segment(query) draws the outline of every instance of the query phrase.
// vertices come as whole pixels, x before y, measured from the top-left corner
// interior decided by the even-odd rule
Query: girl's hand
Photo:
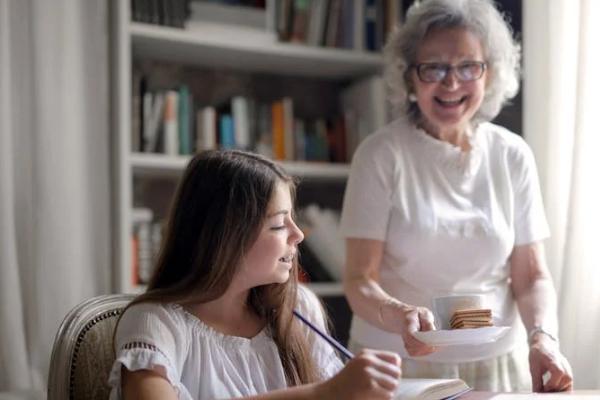
[[[391,328],[391,330],[400,334],[403,339],[405,348],[410,356],[422,356],[435,352],[436,348],[420,341],[414,336],[414,332],[435,330],[433,313],[427,307],[419,307],[406,304],[396,301],[391,301],[382,306],[380,310],[380,316],[383,324]]]
[[[401,358],[395,353],[386,351],[362,350],[357,356],[350,360],[338,374],[328,380],[318,384],[316,398],[325,399],[370,400],[393,399],[401,374]]]

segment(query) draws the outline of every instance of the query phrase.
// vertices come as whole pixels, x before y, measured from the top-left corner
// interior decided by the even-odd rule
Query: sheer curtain
[[[66,312],[81,300],[109,290],[110,252],[109,132],[108,95],[108,26],[107,5],[104,1],[52,0],[0,0],[0,372],[0,391],[44,391],[51,348],[55,333]]]
[[[528,0],[523,2],[524,78],[524,135],[536,154],[547,212],[553,235],[547,242],[547,255],[558,292],[561,345],[563,351],[573,365],[576,389],[600,388],[600,339],[600,257],[597,243],[600,226],[600,131],[598,124],[599,109],[597,99],[600,92],[600,2],[596,0]]]

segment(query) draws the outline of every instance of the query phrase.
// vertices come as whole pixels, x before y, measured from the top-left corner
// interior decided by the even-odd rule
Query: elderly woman
[[[490,0],[427,0],[413,4],[402,27],[392,35],[386,47],[386,77],[400,117],[367,138],[355,153],[344,201],[341,229],[347,244],[347,263],[344,280],[345,292],[355,316],[351,327],[351,348],[371,347],[396,351],[403,357],[403,377],[461,378],[477,390],[510,391],[531,389],[535,391],[562,391],[572,389],[571,367],[558,349],[556,295],[544,257],[542,240],[549,236],[533,154],[521,137],[491,122],[506,101],[517,93],[519,81],[519,47],[512,38],[511,29]],[[477,345],[432,346],[416,339],[415,332],[435,329],[429,305],[436,296],[465,293],[483,295],[493,312],[495,325],[508,326],[510,330],[496,341]],[[529,381],[524,347],[529,343]]]

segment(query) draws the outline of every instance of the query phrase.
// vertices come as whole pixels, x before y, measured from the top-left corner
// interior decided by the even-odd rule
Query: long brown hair
[[[288,184],[293,199],[295,195],[295,181],[281,167],[269,160],[256,154],[241,151],[230,150],[226,151],[205,151],[194,156],[188,164],[173,201],[156,267],[146,292],[135,298],[128,306],[144,302],[188,304],[209,302],[220,297],[229,286],[244,256],[256,240],[265,220],[268,206],[277,183],[282,182]],[[308,343],[292,313],[297,301],[298,281],[298,266],[295,258],[290,276],[286,283],[260,286],[251,289],[248,303],[257,314],[266,320],[269,332],[277,346],[289,386],[318,381],[319,377],[316,365],[310,354]]]

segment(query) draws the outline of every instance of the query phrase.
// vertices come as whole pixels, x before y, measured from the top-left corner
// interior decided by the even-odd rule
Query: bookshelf
[[[144,285],[136,284],[132,278],[132,221],[134,206],[141,203],[168,203],[168,199],[154,199],[152,193],[136,190],[136,185],[145,180],[161,180],[175,182],[182,172],[190,157],[185,155],[169,155],[134,151],[132,144],[132,92],[133,66],[136,61],[147,60],[237,72],[241,74],[255,73],[277,77],[284,76],[306,79],[317,79],[318,85],[333,82],[351,82],[381,73],[382,57],[378,53],[332,48],[308,46],[300,44],[279,42],[271,32],[208,22],[194,25],[193,29],[184,29],[134,22],[131,17],[130,2],[111,0],[111,74],[112,78],[113,180],[113,292],[138,293],[144,289]],[[349,171],[349,165],[342,163],[281,161],[285,169],[302,180],[301,187],[310,181],[335,182],[333,186],[326,183],[307,196],[320,199],[322,187],[332,187],[339,200]],[[310,285],[320,296],[340,296],[343,292],[340,282],[318,282]]]
[[[133,56],[215,67],[234,68],[239,66],[242,61],[245,71],[263,72],[299,76],[310,76],[337,80],[362,76],[377,72],[381,68],[382,60],[380,55],[334,48],[317,47],[285,42],[277,42],[274,36],[263,33],[258,33],[242,28],[236,29],[214,23],[205,23],[195,26],[193,32],[175,28],[132,22],[128,30],[131,40]]]

